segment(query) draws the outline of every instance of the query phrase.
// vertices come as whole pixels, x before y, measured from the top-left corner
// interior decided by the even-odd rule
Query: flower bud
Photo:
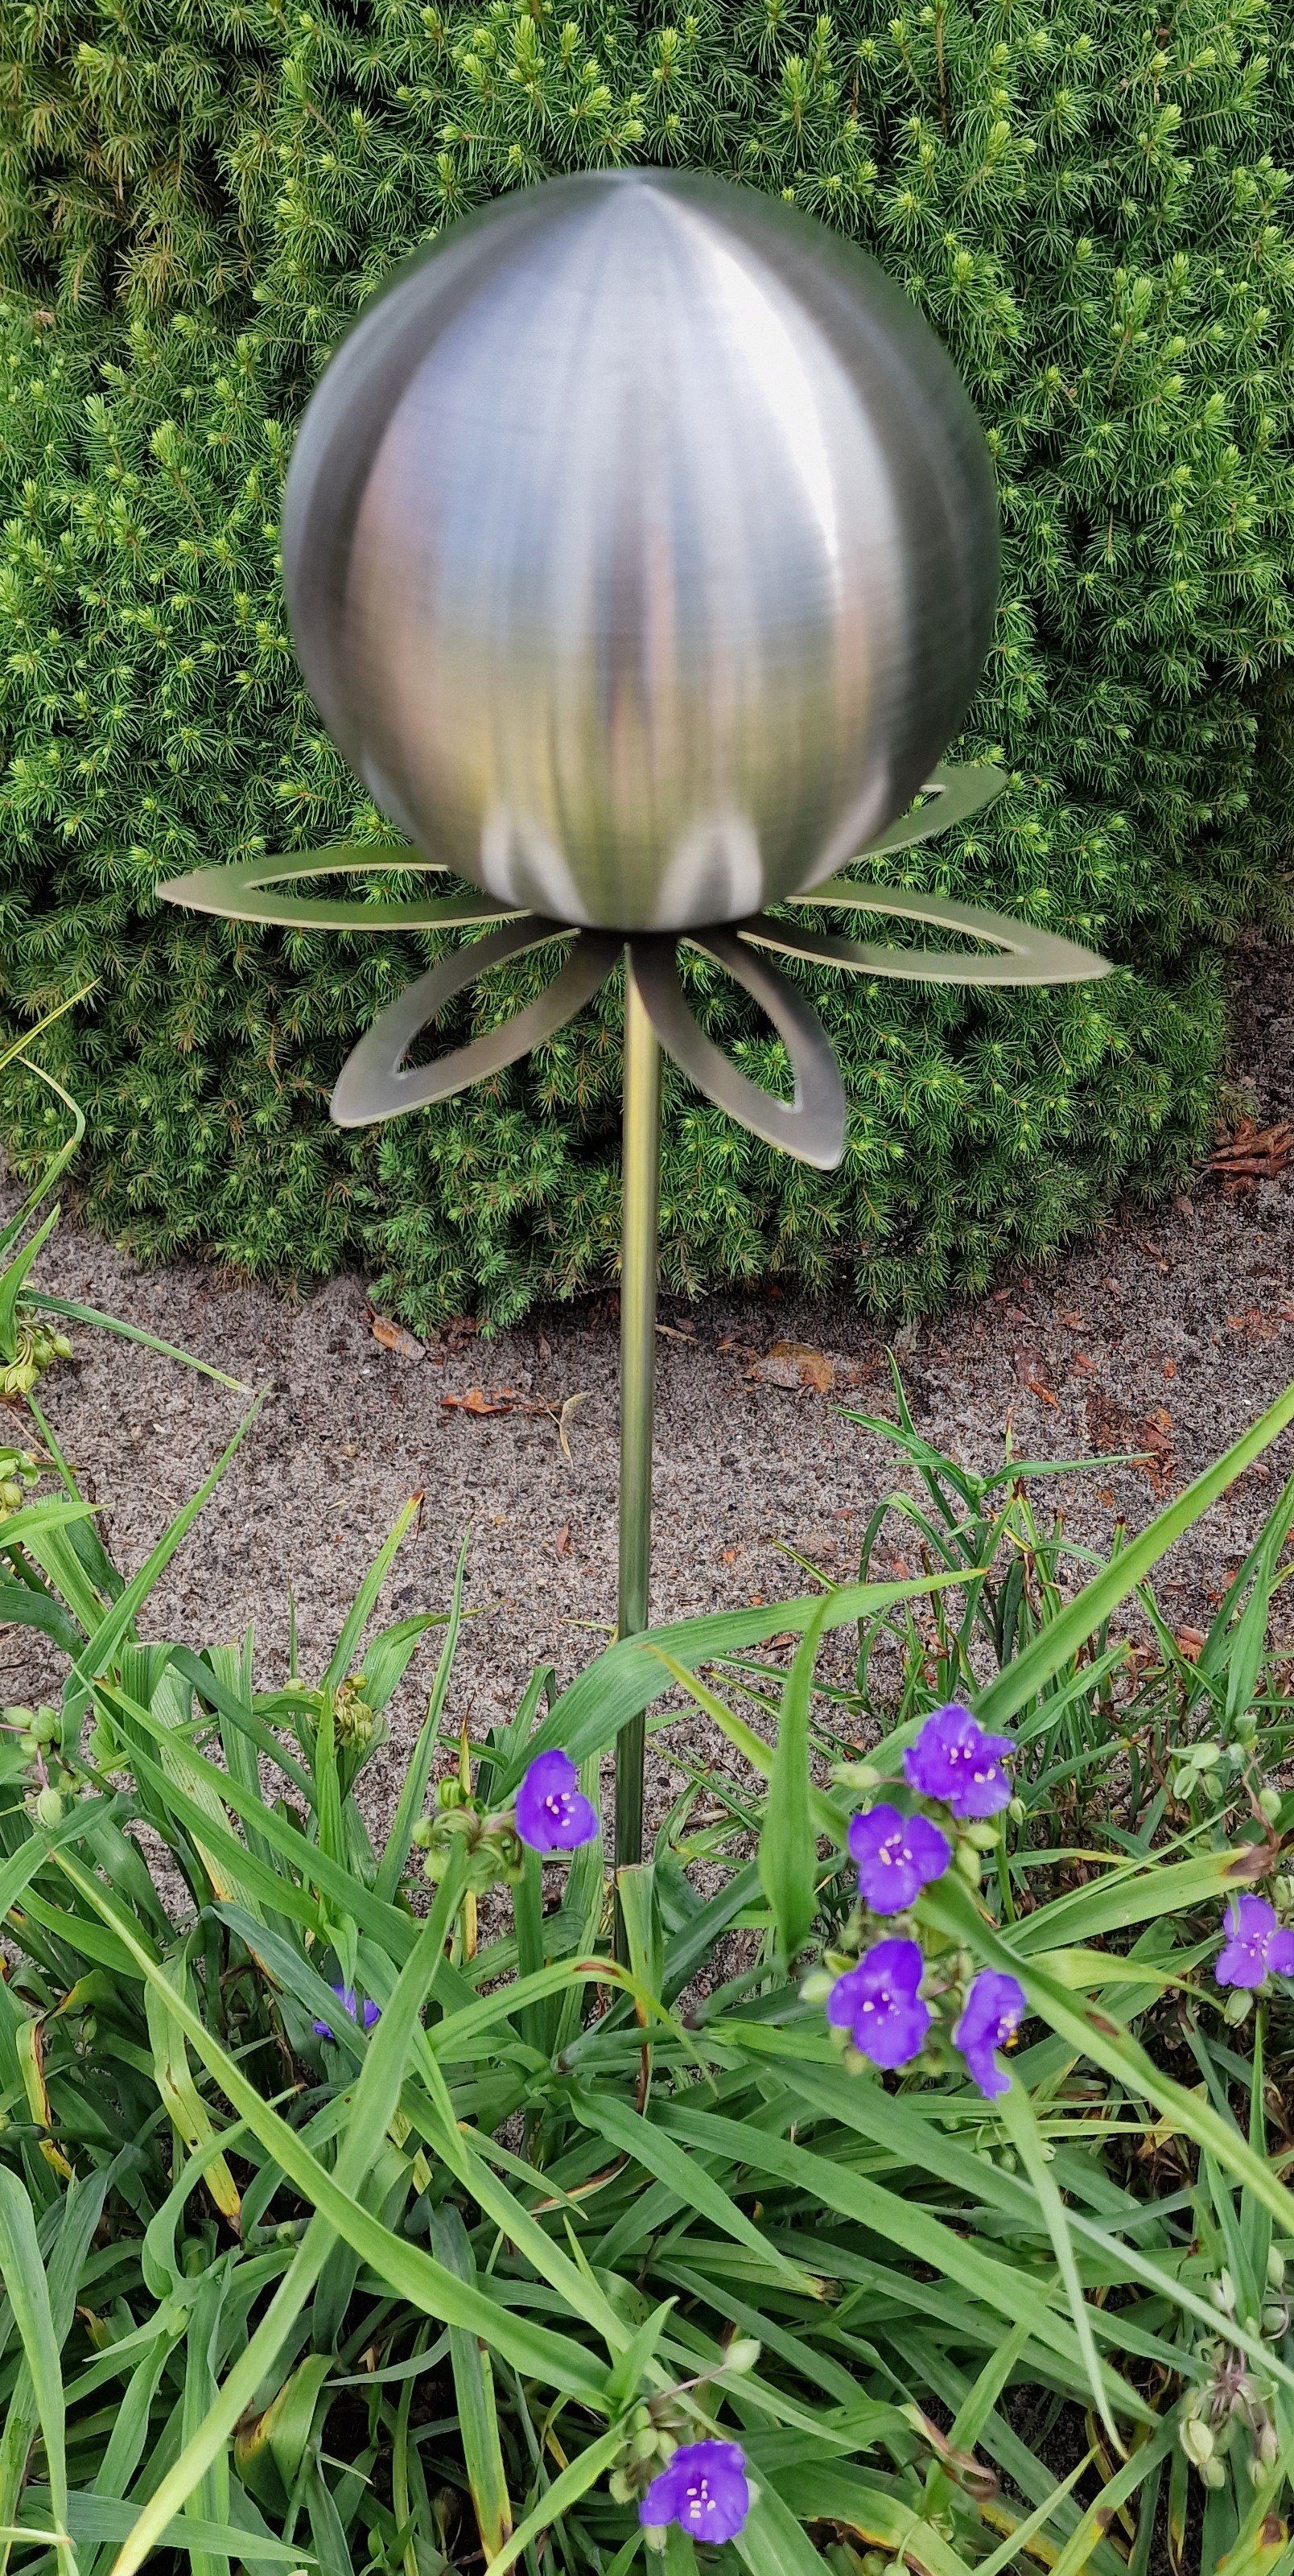
[[[1266,1786],[1259,1792],[1258,1804],[1268,1821],[1274,1823],[1279,1820],[1284,1802],[1282,1792],[1273,1786]]]
[[[759,2362],[762,2346],[756,2338],[749,2336],[739,2336],[732,2339],[725,2349],[723,2366],[726,2372],[746,2373],[754,2369]]]
[[[1238,1713],[1233,1722],[1233,1731],[1236,1742],[1246,1747],[1253,1743],[1257,1734],[1257,1715],[1251,1708]]]
[[[412,1829],[411,1841],[414,1847],[423,1850],[427,1849],[431,1841],[432,1831],[431,1823],[425,1818],[421,1818]]]
[[[978,1888],[981,1876],[981,1856],[967,1840],[960,1840],[957,1846],[956,1855],[956,1867],[972,1888]]]
[[[1223,2462],[1215,2456],[1201,2464],[1199,2473],[1205,2486],[1213,2490],[1220,2490],[1226,2484],[1226,2471]]]
[[[975,1849],[982,1853],[987,1853],[995,1850],[1001,1838],[996,1825],[988,1822],[972,1823],[965,1831],[965,1839]]]
[[[1212,2459],[1214,2448],[1214,2437],[1207,2423],[1199,2416],[1186,2416],[1179,2425],[1179,2443],[1187,2458],[1200,2470]]]
[[[1009,1802],[1006,1812],[1013,1822],[1019,1823],[1024,1820],[1027,1812],[1024,1801],[1019,1796],[1013,1796]]]
[[[1171,1785],[1172,1795],[1175,1801],[1181,1802],[1189,1797],[1198,1784],[1198,1776],[1192,1767],[1182,1767],[1175,1773]]]
[[[1235,2315],[1236,2295],[1234,2283],[1229,2271],[1224,2267],[1210,2285],[1210,2297],[1213,2304],[1225,2314]]]
[[[1286,2274],[1286,2258],[1274,2244],[1269,2248],[1266,2265],[1266,2279],[1270,2288],[1278,2290],[1283,2287]]]
[[[1205,1771],[1213,1767],[1219,1760],[1223,1748],[1215,1741],[1195,1743],[1190,1752],[1190,1758],[1197,1770]]]
[[[38,1794],[36,1801],[36,1814],[40,1824],[51,1828],[61,1822],[64,1812],[63,1800],[58,1791],[51,1787],[44,1787]]]
[[[1260,2325],[1263,2336],[1269,2340],[1279,2340],[1288,2329],[1290,2321],[1289,2303],[1282,2298],[1267,2301],[1261,2310]]]
[[[808,1974],[801,1983],[800,1996],[805,2003],[815,2005],[824,2004],[836,1980],[825,1967],[819,1967]]]
[[[1252,2008],[1253,1997],[1250,1992],[1240,1988],[1235,1988],[1229,1993],[1224,2009],[1224,2018],[1229,2025],[1237,2027],[1246,2020]]]
[[[865,1791],[873,1789],[880,1785],[881,1776],[874,1766],[865,1762],[844,1762],[832,1766],[830,1776],[834,1783],[859,1791]]]

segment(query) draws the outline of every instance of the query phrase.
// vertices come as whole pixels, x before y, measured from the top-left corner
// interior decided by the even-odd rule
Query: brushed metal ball
[[[776,199],[704,177],[640,169],[561,180],[493,202],[399,271],[334,354],[305,412],[288,474],[282,547],[290,624],[303,671],[329,732],[382,809],[422,851],[497,898],[571,924],[660,932],[735,919],[819,882],[908,806],[965,714],[990,637],[999,536],[990,462],[970,400],[935,333],[867,255]]]

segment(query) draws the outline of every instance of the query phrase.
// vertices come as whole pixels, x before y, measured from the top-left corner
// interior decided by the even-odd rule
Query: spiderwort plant
[[[932,2072],[955,2052],[985,2099],[996,2099],[1010,2086],[997,2052],[1012,2044],[1025,2012],[1025,1994],[1014,1976],[987,1971],[973,1977],[960,1953],[932,1944],[911,1909],[951,1866],[977,1885],[984,1852],[998,1840],[997,1818],[1012,1800],[1007,1764],[1014,1749],[1009,1736],[985,1733],[967,1708],[956,1702],[933,1711],[904,1755],[903,1771],[911,1804],[906,1810],[882,1799],[853,1815],[846,1844],[857,1871],[858,1901],[840,1941],[803,1991],[825,2002],[827,2025],[841,2036],[848,2057],[888,2071],[911,2067],[924,2058]],[[867,1767],[845,1766],[838,1776],[856,1785],[880,1783]]]

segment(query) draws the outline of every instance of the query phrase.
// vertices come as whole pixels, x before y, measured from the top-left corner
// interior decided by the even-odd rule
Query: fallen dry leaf
[[[564,1399],[557,1411],[557,1424],[559,1444],[563,1454],[570,1461],[572,1455],[568,1439],[568,1425],[575,1408],[586,1399],[589,1391],[579,1391]],[[545,1406],[544,1410],[553,1410]]]
[[[1191,1626],[1183,1626],[1176,1631],[1174,1641],[1180,1654],[1188,1661],[1195,1662],[1206,1642],[1205,1633]]]
[[[474,1385],[461,1394],[450,1393],[442,1395],[440,1401],[443,1409],[455,1409],[480,1417],[531,1409],[526,1400],[517,1389],[507,1388],[487,1391],[479,1385]]]
[[[1276,1178],[1294,1156],[1294,1125],[1282,1119],[1260,1130],[1252,1118],[1244,1118],[1230,1134],[1223,1134],[1206,1168],[1219,1177],[1227,1194],[1235,1196],[1255,1187],[1259,1180]]]
[[[421,1361],[425,1356],[425,1345],[402,1325],[370,1310],[370,1327],[373,1338],[382,1348],[407,1361]]]
[[[527,1397],[520,1390],[509,1387],[487,1390],[475,1384],[462,1394],[445,1394],[440,1399],[442,1408],[457,1410],[478,1417],[517,1413],[530,1417],[547,1417],[554,1422],[563,1454],[570,1461],[571,1455],[568,1437],[568,1426],[575,1407],[587,1399],[588,1390],[579,1391],[562,1400]]]
[[[761,1357],[755,1359],[745,1372],[747,1380],[795,1391],[830,1392],[835,1384],[835,1367],[831,1359],[821,1351],[795,1342],[778,1341]]]
[[[1015,1373],[1020,1384],[1050,1407],[1056,1408],[1058,1400],[1054,1393],[1046,1383],[1042,1373],[1042,1364],[1037,1353],[1026,1350],[1017,1350],[1013,1356]]]
[[[569,1553],[571,1546],[571,1533],[570,1524],[566,1523],[560,1530],[554,1542],[554,1555],[561,1557]]]

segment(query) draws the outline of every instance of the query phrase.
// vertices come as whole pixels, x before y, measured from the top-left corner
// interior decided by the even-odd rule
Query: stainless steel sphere
[[[699,176],[635,170],[565,180],[496,201],[397,274],[333,356],[306,411],[287,478],[283,546],[289,617],[303,671],[328,729],[380,807],[422,851],[496,897],[572,924],[662,932],[739,918],[822,879],[907,806],[958,727],[989,643],[999,552],[987,447],[959,378],[932,330],[866,255],[776,199]]]

